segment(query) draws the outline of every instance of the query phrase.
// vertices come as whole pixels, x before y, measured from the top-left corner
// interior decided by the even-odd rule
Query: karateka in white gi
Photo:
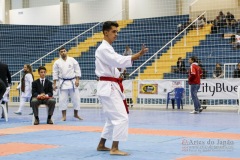
[[[95,53],[95,63],[96,67],[95,72],[99,79],[97,88],[97,92],[100,101],[103,107],[103,111],[106,118],[106,122],[104,128],[102,132],[100,141],[97,148],[98,151],[110,151],[110,155],[128,155],[127,152],[120,151],[118,147],[119,141],[126,141],[128,136],[128,118],[127,109],[125,106],[123,101],[125,97],[120,88],[121,82],[119,78],[120,74],[118,68],[132,67],[132,61],[137,59],[144,55],[149,49],[143,45],[141,50],[137,53],[133,55],[127,56],[123,56],[115,52],[111,44],[116,40],[118,33],[118,23],[109,21],[108,21],[103,24],[102,30],[104,35],[104,39],[101,44],[98,48]],[[113,141],[111,149],[106,147],[105,144],[106,140],[111,140]]]
[[[30,100],[32,96],[32,85],[33,79],[32,68],[29,64],[25,64],[23,70],[24,74],[21,80],[21,81],[17,87],[17,90],[21,90],[20,102],[18,110],[14,112],[15,114],[22,115],[22,114],[24,107],[25,102],[30,101]]]
[[[62,112],[62,121],[66,121],[66,112],[68,104],[68,96],[70,95],[74,110],[74,117],[80,120],[82,120],[82,119],[78,114],[78,110],[80,110],[80,94],[78,88],[81,75],[81,72],[79,64],[74,58],[67,56],[67,50],[63,47],[59,49],[59,53],[60,57],[58,60],[56,60],[53,66],[53,83],[54,81],[53,88],[54,90],[59,89],[59,108]],[[57,80],[58,82],[58,88],[57,85]]]

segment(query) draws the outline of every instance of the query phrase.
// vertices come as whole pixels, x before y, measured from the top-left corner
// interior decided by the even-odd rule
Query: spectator
[[[235,36],[235,42],[233,42],[233,48],[235,49],[240,48],[240,33],[238,32]]]
[[[18,110],[14,112],[15,114],[22,115],[22,112],[24,108],[24,105],[26,101],[30,101],[30,99],[32,96],[32,83],[34,79],[32,72],[32,68],[29,64],[25,64],[23,69],[24,73],[23,78],[22,76],[21,83],[18,85],[17,89],[19,90],[20,88],[22,93],[20,97],[20,102]]]
[[[214,79],[219,78],[223,78],[224,74],[222,68],[221,69],[221,64],[220,63],[216,63],[216,65],[215,69],[213,73],[213,78],[216,78]]]
[[[231,34],[230,41],[231,44],[235,43],[236,39],[235,38],[235,34],[233,34],[232,36]]]
[[[201,17],[201,18],[204,22],[205,24],[206,22],[206,18],[203,14]]]
[[[132,51],[130,47],[127,45],[124,51],[123,56],[131,56],[132,55]],[[119,70],[121,74],[127,69],[125,68],[123,68]]]
[[[219,19],[220,27],[224,27],[227,23],[226,22],[226,18],[225,13],[224,15],[222,11],[220,11],[218,17],[219,15]]]
[[[129,80],[129,72],[128,74],[126,69],[124,69],[122,73],[120,69],[120,74],[121,72],[120,78],[122,78],[124,80]],[[127,103],[128,107],[131,106],[129,107],[133,107],[133,106],[132,102],[133,104],[132,98],[126,98]]]
[[[194,25],[196,29],[200,29],[203,28],[204,24],[205,24],[203,19],[201,18],[203,17],[198,16],[198,18]]]
[[[239,26],[240,24],[240,19],[236,20],[235,18],[232,22],[232,28],[235,28]],[[236,32],[240,32],[239,30]]]
[[[197,93],[200,87],[200,79],[202,72],[201,68],[199,66],[195,57],[190,57],[189,60],[190,67],[189,70],[188,82],[190,86],[190,91],[194,106],[194,110],[191,112],[189,113],[194,114],[196,114],[202,112],[203,109],[202,108],[200,102],[198,98]]]
[[[233,79],[234,78],[240,78],[240,62],[239,64],[238,62],[237,67],[234,71]]]
[[[124,51],[123,56],[128,56],[132,55],[132,51],[131,48],[127,45]]]
[[[124,80],[128,80],[129,78],[129,72],[128,74],[126,69],[122,72],[121,76],[123,79]]]
[[[236,20],[234,19],[234,15],[229,12],[227,12],[226,19],[226,21],[228,26],[232,26]],[[234,22],[234,20],[235,20],[235,21]]]
[[[219,16],[218,16],[214,19],[213,24],[213,26],[211,28],[211,33],[218,33],[218,31],[220,27],[220,25]]]
[[[10,86],[11,84],[11,75],[8,68],[8,65],[4,64],[5,63],[0,62],[0,71],[1,75],[0,73],[0,78],[4,83],[6,87]],[[3,111],[2,110],[2,114],[1,118],[4,118],[5,116]],[[8,105],[6,105],[7,109],[8,111]]]
[[[201,60],[197,60],[199,66],[202,72],[201,77],[201,79],[206,79],[207,75],[207,72],[204,68],[201,62]],[[207,101],[205,99],[201,99],[199,100],[201,105],[202,109],[206,109],[208,107],[204,105],[208,104],[207,103]]]
[[[193,28],[192,24],[190,27],[189,25],[193,22],[192,21],[191,19],[188,19],[188,21],[182,24],[178,24],[177,29],[178,30],[177,34],[184,30],[188,25],[189,27],[188,28],[187,30],[192,30]]]
[[[182,57],[179,57],[177,63],[177,68],[176,72],[179,73],[184,73],[182,72],[186,73],[185,64],[185,63],[182,59]]]

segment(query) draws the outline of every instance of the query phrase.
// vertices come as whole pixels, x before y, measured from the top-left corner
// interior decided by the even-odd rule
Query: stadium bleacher
[[[220,29],[218,33],[210,34],[206,36],[206,40],[201,41],[199,46],[194,47],[193,52],[189,52],[184,60],[184,61],[187,67],[188,65],[188,59],[193,56],[195,56],[200,60],[203,67],[207,72],[206,77],[207,78],[212,78],[216,63],[221,63],[222,65],[225,63],[239,63],[240,58],[239,51],[240,50],[234,49],[233,50],[233,46],[230,42],[230,39],[224,39],[224,38],[223,34],[232,33],[232,34],[236,34],[238,29],[239,29],[240,25],[235,28],[225,27]],[[165,79],[185,79],[187,78],[187,74],[171,73],[165,73],[164,76]],[[232,76],[232,73],[228,74]]]
[[[23,25],[14,25],[0,24],[0,51],[1,55],[0,57],[1,61],[9,65],[10,72],[13,74],[17,72],[23,68],[23,64],[28,64],[32,63],[48,53],[81,33],[85,31],[97,23],[88,23],[86,24],[77,25],[61,26],[45,26]],[[56,54],[52,54],[48,56],[48,58],[43,60],[42,63],[43,65],[48,62],[54,59],[54,57],[58,56],[57,52]],[[92,33],[87,33],[79,37],[78,41],[80,42],[86,39]],[[65,47],[68,49],[76,45],[76,41],[68,43]],[[33,65],[33,69],[36,69],[40,64],[40,62]],[[13,77],[13,80],[18,81],[20,77]]]
[[[13,74],[22,69],[23,64],[30,63],[35,61],[59,46],[95,25],[97,23],[87,23],[85,24],[58,26],[10,25],[0,25],[0,35],[1,37],[0,42],[1,61],[2,61],[8,64],[11,72]],[[149,52],[141,59],[134,62],[133,67],[126,70],[130,73],[133,71],[150,57],[176,35],[178,24],[186,22],[190,16],[187,15],[183,15],[179,16],[172,16],[140,19],[136,19],[125,28],[121,29],[118,35],[118,39],[112,44],[118,54],[122,54],[126,45],[129,45],[134,53],[139,51],[143,43],[149,48]],[[235,33],[239,29],[239,25],[235,28],[227,28],[227,27],[220,29],[219,33],[206,35],[206,40],[200,41],[200,45],[195,47],[192,52],[188,52],[186,57],[184,60],[186,65],[188,62],[188,58],[192,56],[196,56],[201,60],[202,64],[207,72],[207,78],[211,78],[216,63],[237,63],[239,58],[238,51],[233,49],[229,39],[224,39],[222,35],[225,33]],[[83,52],[80,56],[76,58],[80,65],[82,70],[82,79],[91,80],[96,79],[95,73],[94,56],[95,51],[100,42],[95,46],[89,48],[88,52]],[[164,79],[172,79],[187,78],[186,74],[170,73],[164,73]],[[35,70],[39,65],[48,63],[58,56],[57,52],[49,55],[45,60],[32,65]],[[91,31],[84,34],[77,39],[79,43],[92,36],[92,31]],[[68,49],[76,46],[76,41],[72,41],[65,46]],[[140,69],[142,73],[146,67],[154,62],[154,60],[150,60],[145,66]],[[94,32],[101,32],[101,24],[94,29]],[[160,52],[162,53],[166,52],[170,47],[166,47]],[[179,36],[174,42],[180,40],[183,36]],[[131,78],[132,80],[138,75],[135,73]],[[38,30],[38,32],[31,32],[34,30]],[[13,57],[13,55],[18,55],[18,57]],[[159,58],[162,54],[158,54]],[[20,80],[15,78],[12,80]]]
[[[0,25],[0,30],[1,40],[4,45],[0,46],[1,58],[2,61],[8,64],[11,72],[13,74],[22,69],[23,64],[32,63],[54,49],[88,29],[97,23],[88,23],[86,24],[58,26],[41,26],[27,25],[29,26],[21,25]],[[180,16],[173,16],[152,18],[138,19],[134,20],[133,23],[122,29],[119,33],[117,41],[112,45],[119,54],[122,54],[126,45],[130,46],[133,52],[137,52],[141,49],[141,45],[144,44],[149,47],[149,53],[142,59],[138,60],[134,63],[132,68],[127,71],[131,72],[134,70],[176,35],[177,25],[187,21],[189,17],[188,15],[182,15]],[[100,43],[94,47],[90,47],[89,51],[82,53],[80,57],[76,57],[82,69],[82,79],[96,79],[94,61],[95,60],[94,55],[96,49]],[[49,55],[48,58],[33,65],[33,69],[36,69],[39,65],[48,63],[58,56],[57,52]],[[92,36],[92,31],[84,34],[78,38],[78,42],[82,42],[88,37]],[[68,50],[76,45],[76,41],[72,41],[65,46]],[[101,27],[100,25],[93,29],[96,32],[101,32]],[[18,55],[18,57],[14,58],[10,55]],[[31,30],[38,30],[38,32],[31,32]],[[15,78],[12,80],[19,80],[19,78]],[[153,63],[152,59],[148,64]],[[144,67],[140,70],[143,71]]]

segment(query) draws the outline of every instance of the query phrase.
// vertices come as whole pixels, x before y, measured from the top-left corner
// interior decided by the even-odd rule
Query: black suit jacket
[[[44,93],[48,95],[50,97],[54,96],[53,95],[53,91],[52,82],[45,78],[44,87],[42,87],[42,83],[41,85],[40,79],[38,79],[32,82],[32,97],[36,97],[42,93]]]
[[[6,86],[4,82],[0,79],[0,101],[2,99],[4,94],[6,90]]]
[[[5,63],[0,62],[0,79],[2,79],[2,80],[5,84],[7,87],[9,82],[10,85],[11,83],[11,75],[8,68],[8,65],[4,64]]]

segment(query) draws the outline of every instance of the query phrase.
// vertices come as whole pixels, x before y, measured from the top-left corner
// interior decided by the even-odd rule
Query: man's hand
[[[37,100],[38,99],[44,100],[46,98],[44,93],[41,93],[41,94],[37,96]]]
[[[76,87],[80,86],[79,85],[79,79],[76,79],[75,84]]]
[[[55,91],[57,88],[56,84],[53,85],[53,90]]]
[[[148,48],[146,48],[146,47],[143,43],[142,48],[138,53],[137,53],[133,55],[132,56],[131,60],[133,61],[138,59],[142,56],[147,52],[148,52]]]
[[[143,43],[142,48],[140,52],[141,56],[147,52],[148,52],[148,48],[146,48],[146,47]]]

